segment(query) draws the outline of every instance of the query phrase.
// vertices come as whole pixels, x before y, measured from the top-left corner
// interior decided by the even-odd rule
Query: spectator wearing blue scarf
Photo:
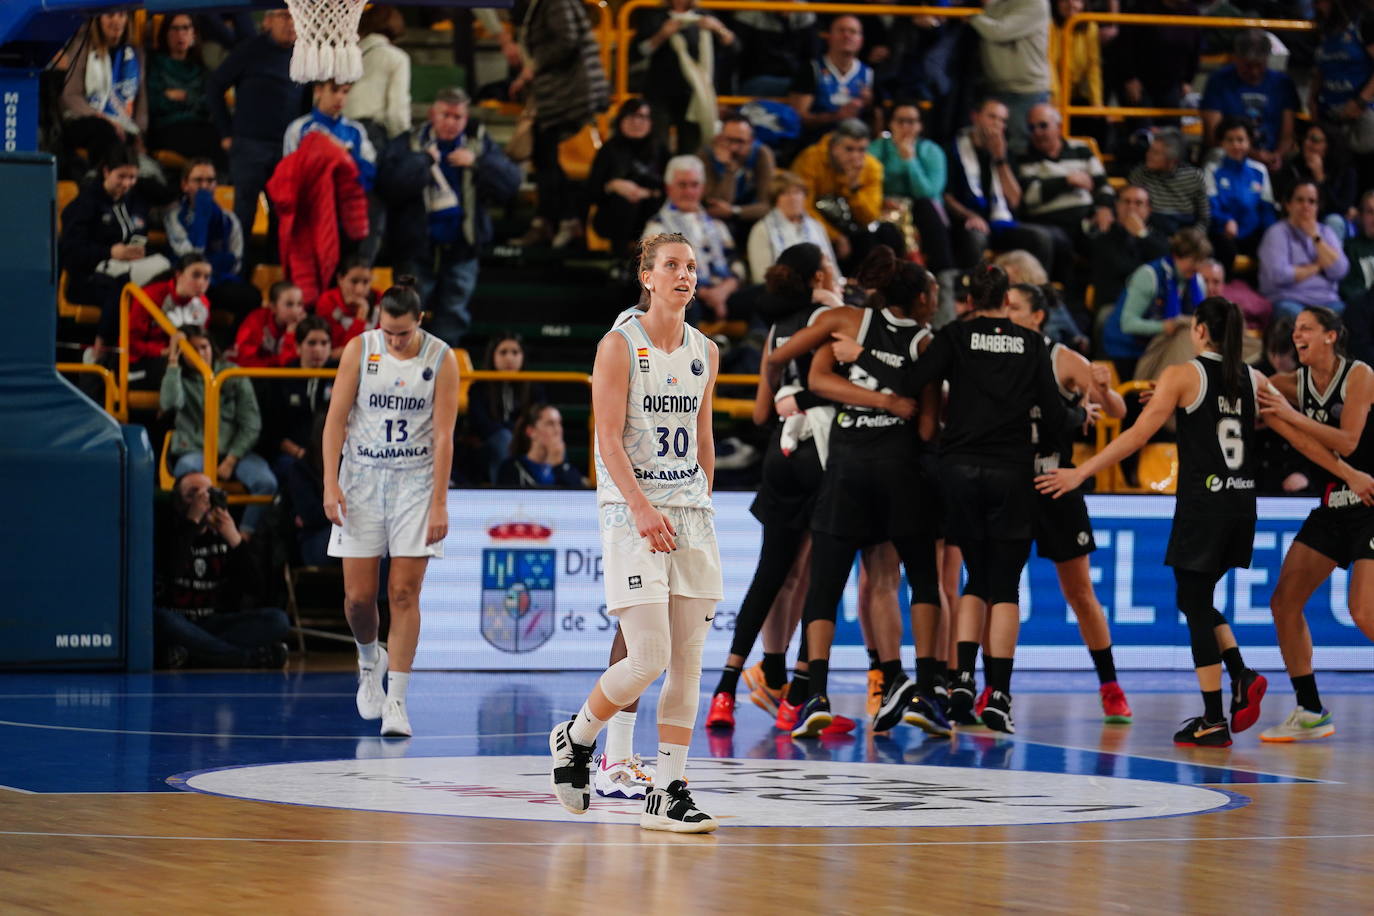
[[[67,75],[61,98],[64,121],[63,135],[68,149],[85,148],[92,162],[103,160],[113,145],[126,144],[136,148],[148,125],[148,108],[142,52],[129,40],[129,13],[119,10],[97,15],[88,21]]]

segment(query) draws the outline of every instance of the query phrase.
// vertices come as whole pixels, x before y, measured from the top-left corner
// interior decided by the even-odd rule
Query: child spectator
[[[532,405],[522,415],[516,428],[510,457],[503,462],[497,476],[497,485],[506,488],[585,488],[590,484],[578,470],[566,461],[566,450],[560,413],[555,406],[540,403]]]
[[[515,425],[531,404],[544,399],[544,386],[527,382],[475,382],[469,392],[468,421],[471,429],[481,441],[485,468],[489,480],[496,481],[500,465],[510,455]],[[513,332],[506,332],[494,336],[489,343],[483,363],[484,370],[518,372],[522,370],[525,356],[521,336]]]
[[[1267,167],[1259,160],[1248,158],[1251,146],[1249,125],[1237,117],[1228,117],[1222,120],[1217,131],[1223,153],[1220,159],[1207,165],[1204,172],[1210,210],[1209,235],[1216,258],[1228,273],[1232,273],[1236,254],[1254,255],[1265,230],[1276,221],[1275,201]]]
[[[209,320],[211,306],[207,294],[211,278],[211,266],[200,252],[191,252],[178,259],[172,277],[144,287],[143,291],[177,328],[189,326],[204,326]],[[135,301],[130,309],[129,354],[131,365],[129,376],[131,387],[142,389],[155,389],[161,380],[162,360],[169,355],[170,338],[162,327],[141,304]]]
[[[378,326],[381,292],[372,287],[372,272],[368,260],[358,255],[353,255],[341,260],[336,276],[336,285],[322,294],[314,306],[313,312],[329,321],[333,340],[333,351],[330,358],[337,360],[348,341]]]
[[[248,367],[285,367],[298,357],[296,330],[298,323],[306,316],[300,288],[289,281],[278,281],[269,289],[269,303],[253,311],[245,318],[236,335],[234,357],[238,365]]]
[[[296,119],[287,128],[283,139],[282,156],[288,156],[299,148],[302,138],[309,133],[320,131],[331,136],[347,149],[358,169],[360,183],[364,190],[371,190],[375,179],[377,155],[364,127],[358,122],[343,115],[344,106],[352,88],[352,83],[339,83],[330,80],[316,84],[314,92],[314,107],[311,112]]]
[[[328,564],[326,554],[330,525],[322,509],[323,482],[320,441],[322,426],[332,392],[333,380],[328,378],[291,378],[274,380],[263,388],[263,432],[260,451],[272,462],[273,471],[288,498],[289,514],[293,521],[301,562],[311,566]],[[321,369],[330,365],[331,331],[327,320],[315,315],[306,315],[296,327],[299,357],[289,364],[289,368]]]

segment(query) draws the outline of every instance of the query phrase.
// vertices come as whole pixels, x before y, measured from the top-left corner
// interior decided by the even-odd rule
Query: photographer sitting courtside
[[[285,664],[288,649],[282,641],[290,627],[285,613],[277,608],[244,608],[244,600],[257,582],[256,570],[245,541],[231,517],[223,491],[211,487],[209,477],[196,471],[177,478],[170,505],[157,524],[154,566],[155,643],[160,662],[168,667],[196,666],[278,668]]]

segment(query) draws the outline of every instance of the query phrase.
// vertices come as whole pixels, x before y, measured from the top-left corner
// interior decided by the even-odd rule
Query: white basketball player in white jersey
[[[718,366],[717,346],[682,319],[696,289],[697,261],[691,245],[679,234],[660,234],[642,240],[639,276],[648,310],[619,324],[599,342],[593,373],[598,495],[608,612],[617,616],[629,654],[603,674],[576,717],[555,727],[550,736],[553,787],[561,804],[572,813],[585,813],[590,803],[590,766],[598,733],[617,712],[630,704],[666,670],[658,707],[659,751],[654,786],[646,792],[642,828],[687,833],[710,832],[718,824],[694,805],[684,779],[685,761],[697,713],[702,653],[707,632],[723,592],[711,497],[714,462],[711,403]]]
[[[446,502],[459,388],[458,364],[447,344],[420,328],[421,303],[411,280],[402,277],[381,299],[379,327],[351,340],[344,348],[323,434],[324,511],[334,525],[328,549],[329,555],[342,558],[346,616],[358,645],[359,685],[355,702],[360,715],[369,720],[382,719],[382,736],[411,736],[405,697],[420,630],[419,596],[429,557],[442,557],[448,522]],[[377,604],[380,558],[391,556],[388,589],[391,622],[388,642],[391,657],[378,643],[379,618]]]

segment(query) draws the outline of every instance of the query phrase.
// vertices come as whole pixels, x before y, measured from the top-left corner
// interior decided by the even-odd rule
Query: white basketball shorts
[[[345,500],[344,525],[333,527],[328,549],[328,555],[341,558],[400,557],[443,557],[443,541],[426,546],[429,509],[434,483],[432,468],[394,469],[355,465],[345,459],[340,471],[340,484]]]
[[[662,509],[676,530],[676,550],[668,553],[651,553],[647,539],[639,535],[628,507],[623,504],[604,504],[599,507],[607,609],[611,615],[627,607],[643,604],[667,603],[670,595],[720,601],[723,597],[723,582],[713,512],[708,509],[669,507]]]

